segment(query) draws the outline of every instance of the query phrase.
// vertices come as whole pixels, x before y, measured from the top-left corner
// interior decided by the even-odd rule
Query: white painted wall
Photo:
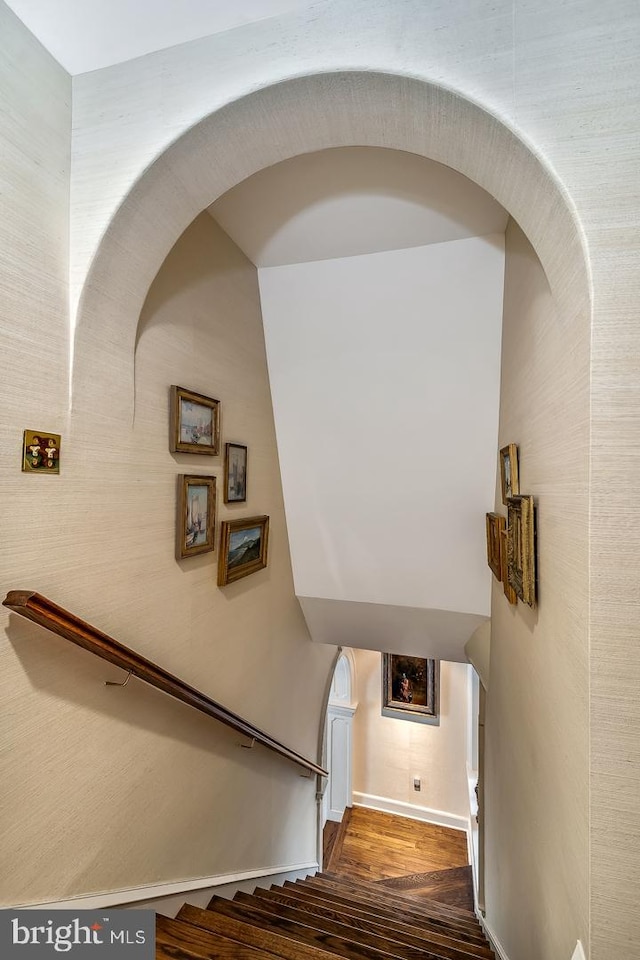
[[[355,650],[358,708],[354,718],[353,741],[354,769],[354,801],[445,824],[466,827],[469,814],[469,803],[466,773],[466,753],[468,686],[468,665],[442,662],[440,666],[440,725],[424,724],[381,716],[381,653],[363,650]],[[413,790],[413,777],[421,778],[421,791]],[[382,805],[370,798],[378,798],[388,803]]]
[[[299,595],[432,608],[480,614],[489,613],[490,584],[483,527],[478,521],[492,500],[495,482],[503,270],[503,237],[493,236],[344,259],[260,269],[259,279],[270,375],[296,589]]]

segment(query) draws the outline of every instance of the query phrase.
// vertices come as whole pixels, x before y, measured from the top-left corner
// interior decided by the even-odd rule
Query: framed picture
[[[269,516],[257,516],[243,519],[223,521],[221,525],[221,533],[218,568],[218,586],[224,586],[266,567],[267,559],[269,524]]]
[[[224,503],[244,502],[247,498],[247,446],[234,443],[225,443],[225,452]]]
[[[505,527],[505,518],[499,514],[493,513],[486,513],[486,527],[487,555],[488,565],[499,582],[503,581],[503,565],[502,542],[501,534]]]
[[[384,653],[382,657],[382,716],[404,719],[425,723],[439,724],[439,661],[409,656]]]
[[[535,526],[534,505],[533,496],[517,496],[508,499],[507,557],[508,581],[518,598],[532,607],[536,601],[535,562]]]
[[[173,384],[170,395],[170,452],[177,452],[218,455],[220,447],[220,401],[193,392]]]
[[[179,475],[178,480],[178,509],[176,553],[178,560],[188,557],[215,550],[216,480],[215,476],[189,475]]]
[[[504,594],[510,604],[513,605],[517,604],[517,596],[514,590],[509,583],[508,573],[507,554],[508,550],[507,543],[507,528],[505,523],[500,533],[501,543],[501,555],[503,575],[502,578]]]
[[[511,443],[504,447],[500,451],[499,458],[501,485],[502,502],[506,505],[509,498],[519,494],[518,457],[518,449],[516,444]]]
[[[61,436],[47,431],[23,430],[22,472],[36,472],[42,474],[60,474],[60,458]]]

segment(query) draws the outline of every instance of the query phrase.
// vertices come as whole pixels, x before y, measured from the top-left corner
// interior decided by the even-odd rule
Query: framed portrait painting
[[[509,498],[519,494],[518,450],[517,444],[510,443],[500,450],[499,459],[502,502],[506,505]]]
[[[439,724],[439,660],[384,653],[382,657],[382,716],[404,719],[425,723]]]
[[[262,569],[267,566],[269,523],[269,516],[258,516],[243,519],[222,521],[218,568],[218,586],[225,586]]]
[[[170,395],[170,452],[179,452],[212,455],[218,455],[220,450],[220,402],[216,400],[175,385],[172,385]]]
[[[225,443],[225,452],[224,503],[246,502],[247,497],[247,446],[235,443]]]
[[[179,475],[178,480],[178,509],[176,555],[180,559],[209,552],[214,550],[216,503],[216,480],[215,476],[190,475]]]

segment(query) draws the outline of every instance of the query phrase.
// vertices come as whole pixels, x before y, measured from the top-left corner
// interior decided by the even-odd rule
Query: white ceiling
[[[228,192],[209,208],[209,212],[256,266],[266,267],[375,253],[504,232],[508,214],[487,192],[451,168],[415,155],[395,150],[366,147],[334,148],[299,156],[258,172]]]
[[[73,75],[86,72],[121,62],[185,42],[300,9],[308,4],[308,0],[6,0],[7,4],[66,70]]]

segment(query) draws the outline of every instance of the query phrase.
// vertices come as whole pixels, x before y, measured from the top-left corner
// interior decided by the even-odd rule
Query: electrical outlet
[[[413,786],[415,791],[420,791],[421,789],[421,779],[418,777],[414,777],[413,782]]]

